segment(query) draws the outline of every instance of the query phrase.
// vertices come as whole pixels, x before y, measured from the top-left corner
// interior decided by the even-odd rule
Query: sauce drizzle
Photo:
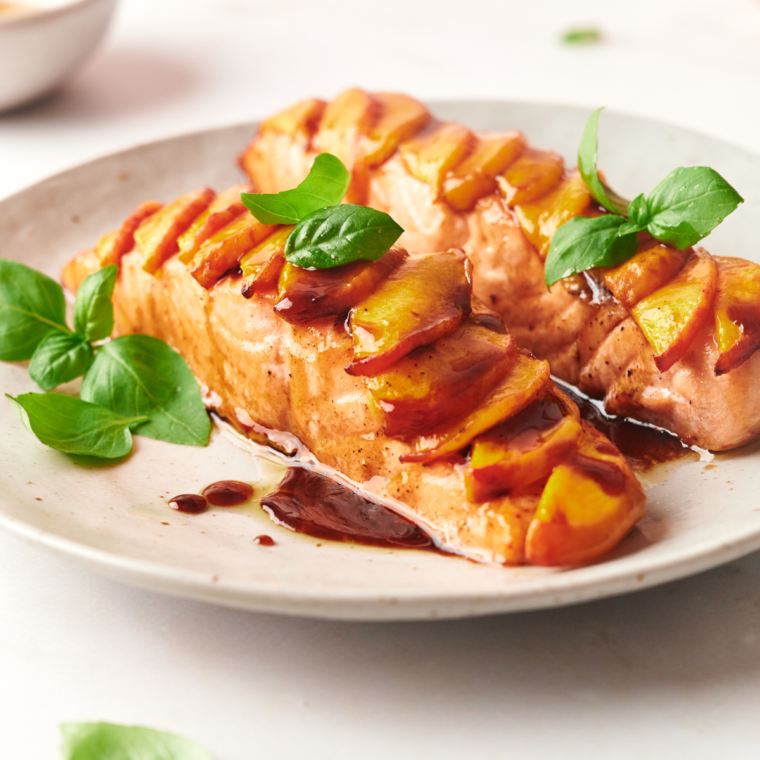
[[[208,503],[214,506],[225,507],[238,506],[248,501],[253,497],[254,490],[252,486],[244,482],[229,480],[218,481],[206,487],[202,492]]]
[[[207,500],[204,496],[196,494],[181,494],[170,499],[168,503],[170,507],[181,512],[192,514],[198,514],[206,511],[208,505]]]

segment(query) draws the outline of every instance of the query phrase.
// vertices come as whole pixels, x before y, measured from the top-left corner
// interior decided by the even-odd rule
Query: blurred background
[[[350,85],[382,90],[402,90],[420,98],[501,98],[606,107],[665,120],[760,150],[760,0],[575,0],[469,0],[460,3],[417,0],[385,0],[381,3],[346,0],[121,0],[103,43],[69,82],[46,100],[0,117],[0,195],[5,195],[48,174],[112,150],[187,131],[256,119],[309,94],[329,98]],[[577,29],[597,31],[600,41],[587,44],[563,43],[563,34]],[[17,75],[6,67],[0,78]]]
[[[4,535],[0,536],[0,758],[57,758],[57,724],[65,719],[143,723],[188,734],[211,748],[219,760],[390,757],[407,759],[453,757],[653,758],[758,757],[760,676],[760,558],[757,554],[698,577],[625,597],[563,609],[469,621],[383,625],[308,621],[232,611],[124,587]],[[488,98],[599,106],[682,125],[760,151],[760,0],[430,0],[119,0],[111,25],[93,55],[57,91],[30,105],[0,114],[0,197],[95,156],[175,134],[257,119],[308,95],[330,98],[348,86],[403,91],[421,99]],[[25,65],[19,56],[0,67],[0,79],[21,76]],[[564,40],[577,29],[593,33],[586,44]]]

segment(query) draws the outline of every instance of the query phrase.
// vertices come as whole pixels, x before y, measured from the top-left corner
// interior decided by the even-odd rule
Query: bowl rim
[[[33,2],[29,4],[33,10],[31,13],[23,13],[19,15],[11,15],[5,18],[0,13],[0,29],[8,27],[30,25],[42,20],[55,16],[63,15],[73,11],[83,6],[107,2],[114,2],[114,0],[65,0],[65,2],[52,7],[43,7],[35,6]]]

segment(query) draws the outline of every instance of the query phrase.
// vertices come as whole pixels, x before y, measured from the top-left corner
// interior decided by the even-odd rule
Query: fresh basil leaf
[[[99,404],[127,417],[145,415],[150,419],[139,431],[140,435],[179,444],[203,446],[208,443],[211,426],[196,380],[182,356],[162,341],[146,335],[137,334],[117,338],[101,346],[83,381],[80,394],[83,399]]]
[[[621,228],[627,223],[623,218],[611,215],[605,215],[594,218],[576,217],[561,226],[553,236],[545,265],[545,281],[548,287],[562,279],[598,266],[613,266],[621,263],[635,254],[637,247],[637,236],[635,230],[621,235]]]
[[[62,753],[62,760],[213,760],[212,755],[196,742],[177,735],[140,726],[127,726],[105,723],[66,723],[61,725]]]
[[[570,30],[562,35],[561,40],[564,44],[573,45],[585,45],[597,43],[602,40],[602,34],[598,29],[592,28],[581,28]]]
[[[306,179],[293,189],[274,194],[265,194],[245,193],[241,194],[242,201],[256,219],[265,224],[296,224],[315,211],[339,204],[343,198],[351,180],[351,174],[339,159],[331,154],[325,153],[317,156]]]
[[[375,261],[385,254],[404,231],[388,214],[363,206],[346,204],[315,212],[297,225],[288,238],[285,248],[285,258],[291,263],[304,268],[327,269],[361,260]]]
[[[0,361],[21,361],[30,359],[41,340],[51,332],[71,332],[66,324],[66,305],[62,287],[45,275],[17,262],[0,258]]]
[[[650,214],[647,229],[655,238],[683,250],[695,244],[705,237],[743,202],[743,198],[720,174],[708,167],[681,167],[671,172],[652,192],[647,200]]]
[[[28,393],[15,398],[7,394],[7,398],[16,406],[24,423],[43,444],[64,453],[81,454],[110,459],[123,457],[132,449],[130,426],[137,425],[147,420],[146,416],[122,417],[105,408],[68,395]]]
[[[28,369],[30,377],[45,391],[49,391],[84,374],[94,358],[94,353],[89,343],[79,333],[66,333],[54,332],[47,335],[37,347],[33,355]]]
[[[645,229],[650,216],[648,204],[643,192],[630,202],[628,210],[630,222],[634,224],[639,231]]]
[[[598,123],[600,114],[603,109],[599,108],[591,114],[586,124],[579,148],[578,157],[578,165],[581,176],[589,191],[596,201],[613,213],[627,217],[629,202],[610,189],[599,177],[597,170],[598,148]]]
[[[74,309],[74,329],[89,341],[97,341],[102,340],[110,336],[114,325],[112,296],[119,267],[112,265],[98,270],[87,277],[83,282],[77,292]]]

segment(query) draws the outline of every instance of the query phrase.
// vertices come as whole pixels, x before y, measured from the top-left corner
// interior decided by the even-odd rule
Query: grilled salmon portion
[[[120,268],[114,293],[115,334],[145,333],[165,340],[183,355],[204,389],[207,406],[247,436],[285,451],[303,444],[320,462],[340,472],[431,533],[447,549],[475,560],[511,564],[567,565],[592,560],[612,548],[643,515],[645,496],[627,461],[609,441],[580,418],[578,407],[550,381],[548,364],[518,349],[499,317],[472,295],[471,263],[460,249],[417,255],[395,247],[378,260],[313,271],[292,266],[283,257],[287,227],[264,230],[244,210],[236,209],[225,227],[211,234],[209,221],[235,204],[234,192],[211,197],[204,191],[158,209],[134,230],[134,214],[116,234],[105,264],[97,248],[84,252],[68,263],[62,281],[74,293],[88,274],[115,260]],[[187,218],[188,198],[210,201],[194,221]],[[162,230],[161,235],[140,234],[140,230]]]
[[[329,104],[321,101],[308,122],[298,117],[302,104],[266,122],[240,158],[241,165],[260,192],[277,192],[292,187],[306,176],[316,154],[329,149],[338,154],[354,172],[353,199],[389,213],[406,231],[399,242],[414,251],[432,252],[460,246],[474,264],[474,294],[501,315],[517,344],[549,362],[554,375],[603,401],[608,412],[628,416],[669,429],[688,444],[722,451],[747,443],[760,432],[760,267],[749,262],[712,256],[700,249],[682,252],[642,236],[637,256],[614,270],[597,270],[556,283],[548,292],[544,282],[544,262],[554,231],[570,218],[606,213],[592,199],[576,171],[566,171],[558,154],[532,148],[517,131],[500,134],[474,132],[459,124],[437,122],[418,102],[414,110],[405,96],[348,90]]]

